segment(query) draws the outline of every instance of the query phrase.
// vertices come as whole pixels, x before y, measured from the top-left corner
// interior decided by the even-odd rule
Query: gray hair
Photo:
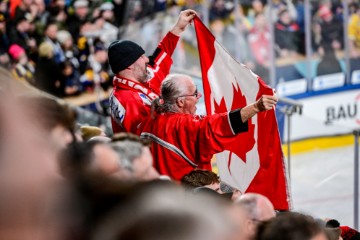
[[[152,114],[155,112],[156,113],[176,112],[176,101],[179,96],[184,92],[184,90],[181,84],[180,85],[181,81],[180,79],[184,78],[188,78],[189,76],[182,74],[169,74],[162,83],[161,86],[161,96],[153,101],[151,108]],[[160,101],[163,100],[163,102]]]
[[[125,141],[120,141],[112,142],[111,145],[112,149],[117,152],[120,158],[120,163],[121,167],[128,170],[132,172],[134,170],[133,165],[134,160],[138,158],[142,155],[143,151],[143,145],[141,142],[137,142],[128,140],[123,140]]]

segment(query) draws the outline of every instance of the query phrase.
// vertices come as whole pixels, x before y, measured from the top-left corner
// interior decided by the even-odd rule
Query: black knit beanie
[[[108,52],[108,59],[112,72],[115,74],[122,70],[123,70],[128,67],[132,64],[146,52],[137,44],[131,41],[126,40],[120,41],[121,40],[117,40],[113,42],[109,45]]]

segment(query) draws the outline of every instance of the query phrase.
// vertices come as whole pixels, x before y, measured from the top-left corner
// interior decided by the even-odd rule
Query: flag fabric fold
[[[217,163],[221,180],[243,192],[253,192],[263,194],[269,198],[277,210],[289,210],[291,207],[291,201],[286,174],[285,166],[275,112],[274,109],[268,111],[259,113],[249,120],[249,131],[236,136],[233,142],[229,145],[225,151],[216,155]],[[247,105],[253,103],[263,95],[273,95],[273,90],[264,83],[263,80],[244,65],[236,61],[215,38],[198,17],[195,17],[194,22],[197,38],[201,67],[204,92],[204,97],[206,109],[208,115],[230,111]]]

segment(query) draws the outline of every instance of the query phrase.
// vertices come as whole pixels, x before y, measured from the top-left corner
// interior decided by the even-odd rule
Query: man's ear
[[[179,98],[176,99],[176,104],[178,108],[182,108],[184,105],[184,98],[179,97]]]

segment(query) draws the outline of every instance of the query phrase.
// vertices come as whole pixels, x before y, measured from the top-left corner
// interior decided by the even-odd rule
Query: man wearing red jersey
[[[211,170],[211,158],[213,154],[224,151],[227,144],[234,139],[237,134],[248,130],[248,124],[247,120],[259,112],[269,110],[273,108],[277,101],[277,96],[263,95],[254,103],[243,108],[219,114],[214,114],[210,116],[203,116],[195,115],[196,109],[196,104],[202,95],[197,89],[192,79],[188,75],[174,74],[170,74],[163,82],[161,86],[161,98],[154,100],[153,104],[155,112],[155,116],[149,117],[143,125],[141,137],[151,139],[153,142],[151,149],[154,161],[154,167],[163,175],[167,175],[176,180],[180,180],[182,176],[197,168]]]
[[[169,73],[172,62],[171,57],[177,44],[180,35],[190,23],[195,16],[196,12],[190,9],[181,12],[177,22],[170,32],[164,37],[153,54],[149,58],[144,55],[145,51],[137,44],[131,41],[114,41],[109,47],[108,51],[109,63],[113,72],[115,75],[113,81],[114,90],[109,99],[110,103],[113,133],[123,132],[130,132],[135,134],[139,134],[139,127],[144,120],[149,116],[151,103],[158,96],[161,83]]]

